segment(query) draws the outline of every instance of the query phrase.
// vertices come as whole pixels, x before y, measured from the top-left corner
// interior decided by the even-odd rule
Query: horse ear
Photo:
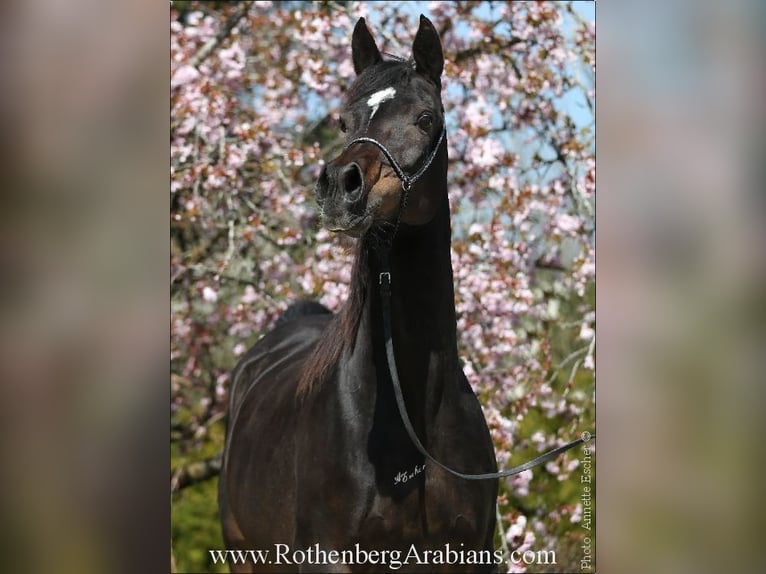
[[[421,14],[419,28],[414,40],[413,47],[413,55],[416,65],[416,70],[433,80],[437,85],[441,85],[440,78],[443,70],[444,60],[441,43],[438,33],[429,19]]]
[[[361,74],[367,67],[382,61],[382,57],[373,38],[366,25],[364,18],[360,18],[355,26],[352,37],[352,56],[354,68],[357,75]]]

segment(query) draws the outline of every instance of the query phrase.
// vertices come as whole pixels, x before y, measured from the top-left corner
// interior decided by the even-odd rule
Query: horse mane
[[[369,281],[367,269],[368,265],[368,251],[362,239],[357,242],[352,272],[349,297],[341,309],[333,318],[323,333],[314,349],[305,362],[296,391],[296,396],[300,402],[327,381],[336,367],[343,352],[354,347],[355,342],[364,306]]]

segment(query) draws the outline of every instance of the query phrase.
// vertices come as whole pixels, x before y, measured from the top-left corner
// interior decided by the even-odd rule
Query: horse
[[[410,58],[383,57],[363,18],[358,19],[352,35],[352,59],[356,77],[345,94],[338,118],[348,144],[338,156],[324,165],[316,184],[316,198],[324,227],[356,238],[349,298],[335,315],[315,301],[292,306],[240,361],[232,373],[225,447],[219,485],[219,506],[226,549],[263,551],[268,558],[230,565],[234,572],[324,571],[351,572],[379,571],[399,560],[401,571],[494,571],[497,563],[493,549],[498,479],[466,481],[431,463],[413,443],[398,409],[393,381],[396,374],[409,425],[430,454],[464,473],[494,473],[497,469],[494,449],[482,409],[463,372],[458,355],[447,178],[448,156],[441,82],[444,60],[440,36],[430,21],[421,15]],[[393,342],[394,377],[387,358],[386,338]]]

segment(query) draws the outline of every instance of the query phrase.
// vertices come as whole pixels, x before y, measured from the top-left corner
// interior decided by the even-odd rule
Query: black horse
[[[408,435],[398,411],[385,346],[381,283],[390,284],[390,327],[399,379],[411,424],[421,442],[435,458],[464,473],[488,473],[496,471],[494,451],[482,410],[461,369],[457,351],[453,280],[450,253],[451,229],[447,190],[447,148],[441,92],[443,56],[439,35],[429,20],[421,16],[411,60],[383,59],[363,19],[358,20],[352,39],[353,62],[357,77],[345,96],[339,123],[347,138],[347,148],[323,169],[315,189],[325,227],[357,237],[349,300],[336,316],[317,304],[303,303],[291,309],[243,358],[233,372],[227,438],[218,494],[226,548],[270,552],[261,565],[253,559],[232,568],[241,571],[331,571],[354,572],[387,570],[386,561],[411,558],[401,571],[492,571],[497,480],[468,481],[451,475],[423,458]],[[394,554],[364,554],[377,550]],[[433,554],[450,550],[463,554]],[[309,565],[311,548],[317,552]]]

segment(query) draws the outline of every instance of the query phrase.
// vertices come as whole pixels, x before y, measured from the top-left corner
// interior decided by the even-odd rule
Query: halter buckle
[[[391,276],[390,272],[381,272],[379,275],[379,285],[383,285],[384,283],[384,276],[385,278],[387,283],[390,287],[391,281]]]
[[[402,178],[402,188],[405,192],[409,192],[411,190],[413,182],[412,181],[409,177],[406,176]]]

